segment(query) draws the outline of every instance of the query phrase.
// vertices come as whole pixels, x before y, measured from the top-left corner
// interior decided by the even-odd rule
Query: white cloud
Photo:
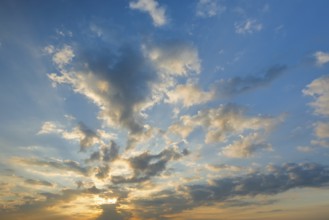
[[[145,12],[149,13],[153,21],[153,24],[156,26],[161,26],[166,24],[167,22],[166,16],[165,13],[165,8],[160,6],[159,5],[157,1],[153,0],[137,0],[139,1],[131,2],[130,1],[129,7],[132,9],[136,9]]]
[[[325,64],[329,62],[329,53],[321,52],[323,51],[319,51],[315,53],[314,56],[316,60],[316,64],[320,66]]]
[[[235,23],[235,29],[236,33],[241,34],[251,34],[258,31],[262,30],[263,26],[262,24],[257,21],[253,19],[248,19],[244,21],[239,23]]]
[[[298,146],[297,149],[299,152],[307,153],[313,151],[313,148],[308,146]]]
[[[147,54],[149,58],[155,65],[159,70],[168,74],[173,75],[181,75],[179,76],[187,75],[189,71],[193,72],[200,73],[201,69],[201,62],[198,56],[197,50],[192,46],[188,44],[179,42],[170,42],[165,44],[159,45],[154,45],[148,48],[146,48]]]
[[[55,122],[49,121],[45,122],[44,123],[42,126],[41,129],[37,134],[44,134],[57,133],[62,132],[62,129],[58,128],[58,126]]]
[[[315,125],[315,133],[318,138],[329,138],[329,123],[319,122],[318,121]]]
[[[224,148],[221,153],[226,156],[228,157],[237,158],[244,158],[252,156],[255,152],[261,149],[264,150],[271,150],[272,148],[270,144],[266,142],[262,136],[258,133],[252,133],[247,136],[243,137],[243,135],[240,140],[235,141]]]
[[[46,53],[49,54],[53,54],[55,51],[55,47],[53,45],[49,45],[47,46],[42,50]]]
[[[189,107],[194,105],[206,103],[207,102],[214,98],[215,92],[213,91],[207,92],[199,90],[201,89],[195,85],[191,84],[187,84],[183,85],[182,84],[177,86],[167,94],[168,98],[167,102],[170,103],[177,103],[182,102],[185,107]]]
[[[322,140],[324,139],[320,140],[318,139],[316,140],[312,140],[311,143],[312,145],[326,148],[329,148],[329,141],[327,140]]]
[[[224,6],[218,5],[218,4],[217,0],[199,0],[196,7],[196,15],[202,17],[212,17],[218,14],[219,13],[223,13],[226,9],[226,7]]]
[[[65,46],[54,54],[53,58],[53,62],[57,65],[62,68],[65,65],[71,62],[75,55],[73,50],[71,46],[65,45]],[[47,48],[48,52],[52,52],[51,49],[52,48]]]
[[[304,95],[313,96],[315,100],[309,104],[314,108],[315,115],[316,114],[324,116],[329,116],[329,76],[324,76],[317,79],[316,79],[309,84],[308,84],[306,88],[302,91]]]
[[[197,127],[202,127],[205,131],[205,143],[227,142],[230,137],[236,137],[240,135],[254,131],[258,131],[258,133],[267,133],[278,123],[282,121],[282,117],[275,118],[271,117],[253,116],[247,116],[244,109],[238,106],[232,105],[222,105],[217,108],[209,109],[200,111],[194,116],[185,115],[180,118],[180,122],[176,123],[169,127],[169,132],[180,135],[183,139],[184,138],[188,137],[191,132]]]

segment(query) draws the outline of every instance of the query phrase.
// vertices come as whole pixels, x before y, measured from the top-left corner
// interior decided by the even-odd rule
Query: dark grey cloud
[[[211,184],[207,185],[194,185],[188,186],[190,194],[194,201],[198,201],[200,203],[211,201],[222,201],[235,196],[255,196],[261,194],[270,195],[280,193],[296,187],[321,187],[329,184],[329,167],[314,163],[304,163],[302,164],[291,163],[281,166],[273,166],[270,168],[270,172],[266,173],[257,172],[243,176],[223,178],[221,179],[213,180]]]
[[[102,214],[95,220],[125,220],[130,219],[131,215],[129,212],[127,212],[120,210],[120,213],[117,209],[116,204],[103,204],[105,205],[101,205],[101,207],[103,211]]]
[[[229,177],[216,179],[207,184],[190,184],[178,187],[176,190],[167,190],[153,194],[149,198],[141,199],[134,201],[137,206],[145,210],[153,210],[150,212],[139,212],[146,217],[151,217],[156,218],[162,215],[176,213],[199,206],[212,205],[217,202],[228,202],[228,205],[235,206],[239,205],[245,206],[249,203],[240,203],[235,201],[235,198],[242,196],[271,195],[281,193],[294,188],[309,187],[315,187],[319,188],[329,186],[329,166],[313,163],[303,163],[299,164],[293,163],[289,163],[281,166],[269,166],[267,172],[263,172],[259,171],[241,176]],[[263,205],[274,203],[276,201],[269,201]],[[250,205],[255,205],[255,202],[251,202]]]
[[[91,147],[94,143],[94,139],[98,139],[99,138],[97,134],[92,130],[85,125],[84,123],[80,122],[77,127],[80,132],[82,133],[82,137],[80,139],[80,149],[81,151],[85,151],[87,148]]]
[[[253,90],[260,87],[266,86],[282,74],[287,68],[287,66],[283,65],[274,65],[267,70],[264,75],[260,76],[250,75],[243,77],[239,77],[241,76],[231,78],[226,80],[222,80],[219,82],[215,84],[214,88],[218,97],[226,98],[229,97]]]
[[[96,174],[95,175],[96,177],[100,179],[104,179],[108,177],[109,177],[110,169],[110,165],[108,164],[103,164],[101,165],[96,168],[97,170]]]
[[[119,146],[114,141],[110,141],[109,145],[105,145],[101,146],[99,150],[91,154],[89,159],[86,160],[86,162],[94,162],[98,163],[97,171],[95,175],[98,179],[103,179],[108,177],[110,172],[110,163],[119,157]]]
[[[133,177],[116,176],[112,176],[112,182],[116,184],[123,183],[136,183],[145,181],[150,179],[151,177],[156,176],[166,169],[167,163],[172,160],[176,160],[183,156],[183,152],[179,152],[174,149],[166,149],[158,154],[153,155],[148,152],[145,152],[137,156],[128,159],[128,162],[133,171]]]
[[[116,142],[112,140],[108,145],[101,146],[99,150],[92,153],[87,161],[88,162],[100,161],[107,162],[111,162],[116,159],[119,155],[119,147]]]
[[[103,96],[106,101],[105,105],[111,106],[103,113],[105,117],[109,117],[115,124],[120,125],[128,129],[132,133],[138,133],[142,132],[144,128],[140,121],[140,119],[136,110],[141,103],[145,102],[149,96],[151,83],[157,79],[157,75],[144,57],[140,51],[130,46],[123,46],[119,51],[115,53],[107,49],[101,48],[90,50],[85,49],[81,55],[81,62],[87,65],[88,71],[86,74],[90,71],[101,80],[109,84],[108,91],[98,95]]]

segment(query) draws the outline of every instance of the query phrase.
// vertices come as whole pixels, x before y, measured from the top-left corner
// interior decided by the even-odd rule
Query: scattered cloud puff
[[[190,72],[200,73],[201,69],[201,62],[198,55],[198,51],[191,45],[187,43],[178,41],[168,41],[170,42],[161,43],[157,45],[152,45],[147,48],[146,46],[146,52],[150,60],[156,65],[157,69],[161,71],[170,75],[186,76]]]
[[[304,95],[312,96],[315,100],[309,104],[314,108],[314,112],[315,114],[324,116],[328,117],[329,115],[329,104],[328,106],[329,100],[329,76],[327,75],[316,79],[306,86],[306,88],[302,91]]]
[[[263,27],[263,25],[256,20],[254,19],[248,19],[239,23],[235,23],[235,32],[239,34],[252,34],[252,33],[261,31]]]
[[[316,64],[319,66],[321,66],[329,62],[329,53],[321,52],[323,51],[319,51],[315,53],[314,56],[316,60]]]
[[[173,90],[170,90],[167,94],[168,97],[167,102],[170,103],[182,103],[184,107],[189,107],[194,105],[203,104],[213,99],[214,99],[215,93],[214,91],[205,92],[205,91],[200,90],[200,89],[197,85],[191,84],[181,84],[176,86]]]
[[[70,63],[75,56],[75,55],[71,46],[67,45],[64,45],[64,47],[56,52],[55,52],[53,47],[52,46],[48,46],[44,49],[49,53],[54,53],[53,58],[53,62],[61,68],[63,68],[66,64]]]
[[[169,127],[169,132],[180,135],[183,138],[187,138],[194,129],[198,127],[202,127],[205,132],[205,143],[227,142],[229,138],[235,137],[239,137],[239,135],[245,135],[251,132],[261,132],[265,134],[271,130],[278,122],[282,121],[282,117],[275,118],[271,117],[266,117],[258,116],[254,117],[245,115],[245,109],[239,106],[231,104],[226,105],[221,105],[217,108],[203,110],[199,111],[196,115],[191,116],[187,115],[181,116],[179,122],[174,124]],[[244,146],[248,149],[255,149],[255,146],[248,146]]]
[[[235,141],[227,146],[222,150],[222,154],[228,157],[237,158],[244,158],[252,156],[256,151],[261,150],[271,150],[272,148],[270,144],[266,142],[265,137],[261,135],[258,133],[252,133],[247,136],[242,136],[239,140]]]
[[[199,0],[196,7],[196,15],[202,17],[211,17],[216,16],[219,12],[219,14],[223,13],[226,9],[226,7],[218,4],[217,0]]]
[[[162,26],[166,24],[167,23],[167,19],[165,13],[166,12],[164,7],[160,6],[156,0],[136,0],[138,1],[134,1],[130,2],[129,7],[132,9],[139,10],[148,13],[151,17],[153,21],[154,26]]]
[[[328,121],[327,123],[322,122],[318,122],[316,123],[315,124],[315,135],[319,138],[329,138],[329,125]]]
[[[324,120],[313,123],[314,130],[314,134],[316,139],[311,141],[312,146],[329,147],[329,121],[328,123],[329,115],[329,76],[327,75],[314,80],[309,84],[302,91],[304,95],[312,96],[316,100],[310,103],[313,108],[316,115],[323,116]]]

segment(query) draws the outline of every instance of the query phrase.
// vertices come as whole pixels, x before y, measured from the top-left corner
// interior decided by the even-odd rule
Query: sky
[[[139,220],[143,219],[168,220],[229,220],[329,219],[329,43],[328,15],[329,0],[292,0],[288,1],[260,0],[249,1],[235,0],[78,0],[0,0],[0,219],[55,220]]]

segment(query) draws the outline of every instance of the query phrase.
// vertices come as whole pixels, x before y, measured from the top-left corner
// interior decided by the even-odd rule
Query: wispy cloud
[[[253,75],[248,75],[244,77],[239,77],[241,76],[231,78],[229,79],[223,79],[219,81],[219,82],[215,84],[216,95],[219,97],[223,98],[230,97],[262,87],[268,85],[273,81],[283,74],[287,69],[287,66],[283,65],[274,65],[266,70],[264,74],[259,76]]]
[[[62,126],[54,122],[48,121],[42,125],[41,129],[38,133],[39,135],[42,134],[50,134],[52,133],[61,135],[63,139],[70,140],[76,140],[80,142],[80,150],[83,151],[97,143],[100,143],[100,136],[96,133],[87,127],[84,123],[80,122],[75,128],[70,131],[68,131],[62,128]]]
[[[319,51],[315,53],[314,56],[316,60],[316,64],[319,66],[321,66],[329,62],[329,53],[324,52],[320,51]]]
[[[138,0],[136,1],[131,1],[129,5],[131,9],[134,9],[142,11],[148,13],[151,17],[153,21],[154,26],[162,26],[166,24],[167,23],[167,19],[165,13],[166,12],[164,7],[163,6],[159,6],[158,2],[155,0]]]
[[[217,0],[199,0],[196,7],[196,15],[202,17],[212,17],[222,13],[226,10],[226,7],[222,5],[219,4]]]
[[[263,29],[263,25],[261,23],[254,19],[247,19],[244,21],[235,23],[235,32],[239,34],[252,34],[252,33],[261,31]]]
[[[79,162],[71,160],[53,160],[55,159],[45,160],[33,158],[15,158],[12,160],[18,164],[25,165],[32,165],[36,167],[37,169],[41,169],[48,168],[55,169],[67,172],[70,171],[84,176],[88,176],[91,172],[90,168],[88,167],[83,167]]]

